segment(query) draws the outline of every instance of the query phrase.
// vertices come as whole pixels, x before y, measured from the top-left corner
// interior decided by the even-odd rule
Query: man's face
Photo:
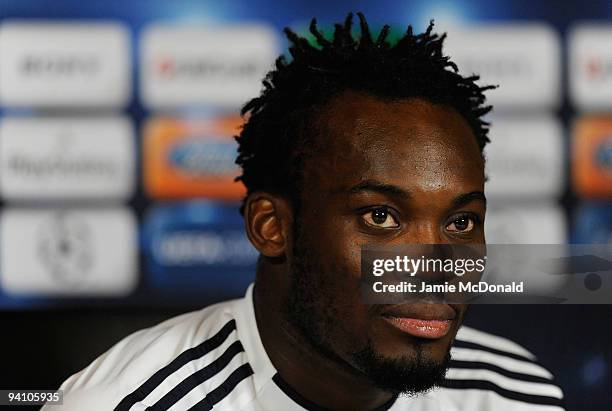
[[[465,120],[453,109],[419,100],[387,101],[348,90],[327,103],[317,119],[318,134],[306,161],[301,189],[301,204],[296,218],[295,237],[289,261],[292,271],[292,285],[285,307],[288,318],[327,358],[352,372],[360,373],[386,390],[416,392],[428,388],[442,377],[447,365],[450,346],[465,314],[467,306],[438,304],[365,305],[360,294],[360,250],[363,245],[375,245],[484,243],[484,165],[475,137]],[[419,333],[401,322],[406,318],[446,321],[444,326],[432,333]]]

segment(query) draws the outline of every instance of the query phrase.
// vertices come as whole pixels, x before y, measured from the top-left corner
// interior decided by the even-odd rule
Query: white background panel
[[[125,209],[62,209],[34,210],[9,208],[3,211],[0,218],[0,276],[2,288],[9,294],[91,296],[122,296],[128,293],[135,287],[137,280],[136,223],[132,212]]]

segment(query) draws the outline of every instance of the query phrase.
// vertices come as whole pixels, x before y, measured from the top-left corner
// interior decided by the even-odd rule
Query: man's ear
[[[290,201],[286,198],[278,195],[265,192],[254,192],[249,195],[245,203],[244,214],[245,227],[248,238],[257,250],[263,255],[269,257],[279,257],[285,254],[289,245],[290,240],[289,235],[292,231],[293,217]]]

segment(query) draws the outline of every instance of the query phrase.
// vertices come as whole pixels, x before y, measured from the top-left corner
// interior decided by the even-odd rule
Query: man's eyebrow
[[[465,205],[473,201],[483,201],[486,206],[487,201],[485,195],[482,191],[474,191],[468,193],[462,194],[456,197],[453,201],[453,208],[457,208]]]
[[[349,194],[356,194],[369,191],[372,192],[376,192],[393,196],[404,199],[410,198],[410,193],[407,191],[397,186],[390,184],[382,183],[378,181],[374,180],[366,180],[354,186],[349,190]]]

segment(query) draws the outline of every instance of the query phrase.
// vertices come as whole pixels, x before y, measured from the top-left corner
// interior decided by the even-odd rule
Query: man
[[[242,109],[248,119],[238,139],[241,180],[249,190],[242,207],[247,235],[260,254],[256,280],[243,299],[224,303],[175,318],[127,337],[81,372],[69,378],[62,387],[66,392],[64,409],[167,410],[206,409],[235,410],[560,410],[563,392],[552,382],[552,375],[536,363],[533,355],[511,341],[468,328],[459,329],[468,306],[436,304],[366,305],[360,295],[360,249],[364,245],[484,243],[485,196],[483,148],[488,141],[483,91],[489,88],[476,86],[477,77],[462,77],[442,51],[443,36],[432,34],[432,24],[424,34],[414,35],[411,28],[395,44],[387,40],[388,26],[374,40],[363,15],[359,14],[361,36],[355,40],[351,34],[352,15],[336,28],[332,39],[324,38],[313,21],[310,30],[317,43],[316,47],[287,29],[292,60],[278,59],[274,70],[264,79],[264,91]]]

